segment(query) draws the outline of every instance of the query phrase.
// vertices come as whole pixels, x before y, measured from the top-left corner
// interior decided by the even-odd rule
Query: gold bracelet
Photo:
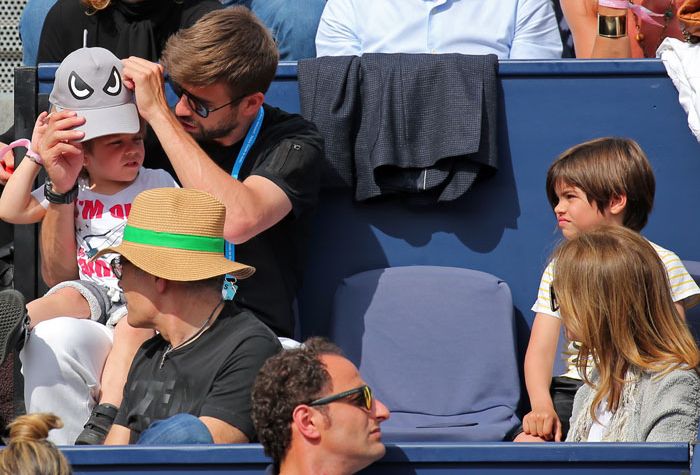
[[[598,35],[602,37],[611,38],[619,38],[627,36],[627,16],[626,15],[607,16],[598,14]]]

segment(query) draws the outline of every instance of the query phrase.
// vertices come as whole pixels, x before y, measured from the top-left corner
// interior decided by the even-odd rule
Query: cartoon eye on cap
[[[113,67],[110,73],[107,83],[104,85],[103,90],[106,94],[113,96],[117,96],[121,91],[122,87],[122,83],[120,74],[116,67]]]
[[[72,110],[85,119],[85,123],[75,129],[85,132],[82,141],[106,135],[121,133],[135,134],[140,130],[140,122],[134,99],[133,92],[126,87],[121,76],[122,65],[120,60],[109,50],[97,47],[86,48],[82,47],[67,55],[57,69],[55,75],[54,86],[48,100],[59,110]]]
[[[71,71],[69,78],[69,91],[73,97],[79,100],[84,100],[90,97],[93,93],[94,89],[87,84],[75,71]]]

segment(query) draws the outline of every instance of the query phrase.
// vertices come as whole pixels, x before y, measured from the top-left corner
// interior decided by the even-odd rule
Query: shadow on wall
[[[517,229],[520,208],[514,175],[506,121],[499,125],[499,164],[496,173],[479,181],[461,198],[452,202],[428,205],[409,204],[396,197],[389,197],[361,203],[354,202],[349,189],[327,189],[322,192],[315,222],[312,231],[303,289],[300,294],[300,310],[303,335],[327,335],[332,298],[342,279],[362,271],[395,266],[416,265],[437,265],[461,267],[490,271],[481,264],[481,259],[498,247],[506,228]],[[502,97],[499,101],[499,116],[505,119],[505,106]]]
[[[464,246],[475,253],[488,253],[494,250],[499,244],[506,228],[516,229],[520,211],[508,137],[508,128],[505,120],[500,120],[498,141],[499,153],[498,170],[491,176],[479,180],[461,199],[451,202],[427,206],[400,204],[394,199],[385,203],[373,203],[378,209],[373,214],[371,208],[373,204],[368,205],[368,223],[390,237],[403,241],[411,247],[428,247],[434,235],[440,233],[455,235]],[[505,119],[505,108],[502,88],[499,84],[499,117]]]

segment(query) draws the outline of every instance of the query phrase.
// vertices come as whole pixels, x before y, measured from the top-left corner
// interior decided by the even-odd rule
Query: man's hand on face
[[[85,123],[85,119],[72,111],[62,111],[53,113],[44,118],[43,129],[38,135],[38,139],[35,150],[42,158],[47,173],[53,184],[53,190],[57,193],[65,193],[71,190],[75,184],[82,169],[84,161],[82,144],[78,141],[84,137],[84,133],[73,129]]]
[[[123,80],[126,87],[134,91],[138,110],[141,116],[150,123],[158,113],[167,113],[169,109],[165,95],[164,82],[164,72],[163,67],[159,64],[148,61],[144,59],[132,56],[126,59],[122,60],[124,67],[122,73]]]

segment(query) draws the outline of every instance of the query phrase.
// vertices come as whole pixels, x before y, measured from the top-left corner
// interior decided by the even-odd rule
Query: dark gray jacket
[[[324,137],[327,168],[324,182],[333,186],[355,186],[356,200],[364,200],[382,195],[397,194],[420,196],[425,201],[448,201],[456,199],[469,189],[480,174],[494,172],[497,164],[497,121],[498,101],[497,72],[498,62],[495,55],[475,56],[456,54],[366,54],[361,57],[325,57],[299,61],[298,72],[302,114],[315,123]]]

